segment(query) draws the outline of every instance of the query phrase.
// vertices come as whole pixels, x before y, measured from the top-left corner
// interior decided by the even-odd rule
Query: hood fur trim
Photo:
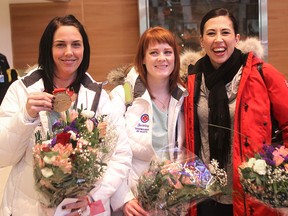
[[[123,65],[119,67],[113,69],[108,73],[107,78],[108,83],[114,86],[120,85],[124,85],[125,79],[125,78],[127,74],[130,70],[132,68],[132,64],[126,64],[128,65]]]
[[[253,52],[255,56],[261,59],[265,58],[264,57],[264,48],[261,43],[262,42],[257,39],[259,38],[251,37],[252,38],[248,38],[244,41],[239,41],[238,45],[235,47],[239,49],[244,53]]]

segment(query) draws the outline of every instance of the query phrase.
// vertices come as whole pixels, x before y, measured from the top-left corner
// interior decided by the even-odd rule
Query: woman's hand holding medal
[[[69,90],[70,89],[62,88],[58,88],[53,91],[53,95],[46,92],[38,92],[32,93],[28,96],[26,106],[27,113],[28,113],[30,117],[35,118],[38,116],[40,111],[49,111],[53,110],[57,112],[67,111],[70,107],[72,102],[72,98],[74,94],[74,92]]]
[[[49,111],[53,110],[53,104],[54,98],[55,98],[53,94],[50,94],[46,92],[37,92],[29,94],[27,99],[26,106],[27,113],[28,113],[30,117],[35,118],[38,116],[40,111]]]

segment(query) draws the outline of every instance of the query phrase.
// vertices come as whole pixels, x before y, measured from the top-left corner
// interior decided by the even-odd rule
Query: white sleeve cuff
[[[35,118],[31,117],[28,113],[25,107],[24,109],[24,122],[27,123],[32,123],[36,120],[37,120],[39,116]]]

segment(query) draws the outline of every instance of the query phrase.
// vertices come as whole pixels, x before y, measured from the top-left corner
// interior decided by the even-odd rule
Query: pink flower
[[[71,122],[77,118],[78,116],[78,112],[77,111],[73,109],[74,110],[70,110],[69,113],[70,120]]]
[[[285,163],[284,166],[286,173],[288,173],[288,164]]]
[[[72,144],[70,143],[64,146],[60,144],[56,144],[53,148],[54,153],[55,152],[58,152],[58,154],[53,161],[53,165],[60,168],[65,174],[67,173],[71,173],[72,171],[72,165],[70,157],[71,153],[72,155],[73,149]]]
[[[282,164],[284,160],[284,158],[280,155],[274,155],[274,154],[273,152],[274,158],[273,156],[273,161],[274,161],[276,166],[278,166]]]
[[[273,161],[274,161],[276,166],[277,166],[281,165],[284,161],[284,159],[288,154],[288,149],[286,148],[284,147],[286,146],[281,146],[280,148],[276,148],[274,152],[273,153]]]
[[[73,151],[73,147],[71,143],[68,143],[68,144],[64,146],[58,143],[51,149],[55,152],[58,152],[61,157],[66,158],[67,158],[71,155]]]
[[[82,138],[80,138],[77,143],[77,145],[75,150],[80,150],[84,147],[82,146],[88,146],[89,142],[86,140]]]
[[[279,154],[280,154],[284,157],[286,157],[288,154],[288,150],[285,146],[281,146],[278,150]]]
[[[70,159],[68,158],[66,158],[56,157],[56,159],[53,163],[53,165],[58,167],[62,170],[64,174],[70,174],[72,171],[72,164]]]
[[[86,125],[87,130],[90,132],[92,132],[94,128],[94,123],[89,119],[87,119],[85,123]]]
[[[107,123],[105,122],[100,122],[97,127],[99,130],[99,134],[100,138],[104,138],[106,135]]]

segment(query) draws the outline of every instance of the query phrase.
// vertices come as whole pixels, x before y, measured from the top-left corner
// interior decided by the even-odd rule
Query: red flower
[[[42,148],[43,152],[50,152],[52,150],[50,148],[46,146],[47,147],[44,147]]]
[[[70,138],[71,134],[66,132],[62,132],[62,133],[56,135],[56,143],[61,143],[63,145],[67,145],[65,144],[70,143]]]

